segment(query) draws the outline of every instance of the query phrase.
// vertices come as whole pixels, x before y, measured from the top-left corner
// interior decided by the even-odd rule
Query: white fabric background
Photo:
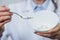
[[[0,5],[8,4],[15,3],[22,2],[23,0],[0,0]],[[58,5],[58,12],[60,12],[60,0],[57,1]],[[7,40],[12,40],[10,38]],[[25,1],[27,0],[24,0]]]
[[[25,0],[0,0],[0,6],[6,4],[16,3],[24,1],[27,1]]]
[[[27,1],[25,0],[0,0],[0,6],[6,4],[16,3],[24,1]],[[59,7],[58,11],[60,11],[60,0],[54,0],[57,1],[58,5],[58,9]]]

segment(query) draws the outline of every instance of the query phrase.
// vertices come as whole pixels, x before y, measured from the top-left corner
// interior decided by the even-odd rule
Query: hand
[[[0,36],[1,34],[4,30],[4,25],[12,20],[11,19],[12,14],[10,13],[10,9],[9,8],[5,6],[1,6],[0,9]]]
[[[53,39],[55,39],[58,38],[56,39],[60,38],[60,30],[59,32],[60,28],[60,24],[59,24],[54,28],[52,29],[47,32],[42,32],[36,31],[35,34],[38,34],[36,35],[47,37]]]
[[[13,14],[10,13],[10,9],[5,6],[1,6],[0,9],[0,27],[4,26],[3,25],[11,20],[11,15]]]

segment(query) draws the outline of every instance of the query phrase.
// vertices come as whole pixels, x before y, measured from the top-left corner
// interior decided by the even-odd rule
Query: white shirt
[[[1,36],[1,40],[8,40],[6,39],[10,40],[8,38],[9,36],[11,40],[51,40],[51,39],[40,36],[39,36],[35,34],[34,35],[34,31],[32,27],[31,26],[30,24],[29,26],[29,20],[27,19],[22,19],[18,16],[14,14],[13,14],[11,22],[7,23],[5,26],[5,30],[2,37]],[[26,17],[30,15],[26,13],[29,13],[30,11],[34,11],[33,10],[30,4],[30,1],[27,2],[29,3],[26,2],[14,4],[10,5],[9,7],[13,13],[14,12],[15,12],[23,16],[24,17]],[[51,5],[53,5],[51,1],[50,0],[49,7],[46,9],[51,11],[55,10],[54,9],[54,6]],[[52,7],[51,8],[51,6],[52,6]],[[52,10],[52,9],[53,9],[53,10]]]

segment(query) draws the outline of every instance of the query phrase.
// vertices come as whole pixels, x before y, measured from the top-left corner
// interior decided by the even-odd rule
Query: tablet
[[[45,10],[47,11],[39,11],[35,13],[33,13],[34,15],[33,14],[33,19],[30,19],[30,23],[34,30],[39,31],[43,31],[41,32],[46,31],[53,29],[58,23],[59,21],[59,19],[56,13],[52,12],[53,11],[49,11]]]

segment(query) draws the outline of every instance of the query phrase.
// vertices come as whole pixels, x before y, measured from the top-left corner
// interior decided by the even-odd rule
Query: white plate
[[[41,31],[47,31],[53,28],[58,24],[59,20],[58,15],[57,17],[56,13],[49,11],[38,11],[40,12],[33,13],[31,13],[36,15],[33,15],[33,19],[30,19],[30,23],[34,30]]]

